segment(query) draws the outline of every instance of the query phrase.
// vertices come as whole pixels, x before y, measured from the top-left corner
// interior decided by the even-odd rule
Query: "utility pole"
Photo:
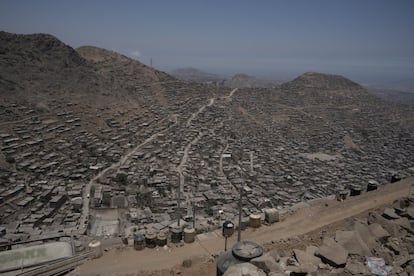
[[[192,206],[193,204],[193,229],[195,229],[196,217],[195,219],[196,211],[196,205],[194,201],[193,200]]]
[[[179,173],[178,176],[178,194],[177,211],[177,226],[180,227],[180,207],[181,193],[180,189],[181,183],[181,173]]]
[[[250,151],[250,168],[252,174],[254,170],[253,159],[253,151]]]
[[[237,241],[240,242],[241,240],[241,222],[242,206],[242,185],[240,185],[239,190],[240,195],[239,196],[239,221],[238,232],[238,236]]]

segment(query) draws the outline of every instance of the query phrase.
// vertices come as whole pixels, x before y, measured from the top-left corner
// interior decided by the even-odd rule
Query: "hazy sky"
[[[195,0],[187,1],[118,1],[90,0],[74,1],[38,0],[34,1],[0,0],[0,29],[10,32],[23,33],[51,33],[72,47],[92,45],[116,51],[137,58],[147,64],[152,56],[155,67],[165,70],[191,66],[212,72],[231,73],[240,72],[284,77],[300,74],[306,71],[317,71],[344,74],[359,81],[370,82],[414,82],[414,0],[393,0],[385,1],[377,0],[275,1],[199,1]]]

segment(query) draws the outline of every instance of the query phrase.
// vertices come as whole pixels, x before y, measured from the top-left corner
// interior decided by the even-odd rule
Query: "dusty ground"
[[[396,183],[387,185],[376,191],[365,193],[360,196],[350,198],[342,202],[326,199],[310,203],[308,207],[298,209],[288,216],[282,221],[269,226],[263,225],[257,229],[248,229],[242,232],[242,240],[252,240],[264,245],[265,249],[276,248],[282,252],[287,252],[294,248],[300,248],[309,244],[319,244],[324,236],[344,227],[351,222],[353,217],[365,215],[370,210],[381,208],[400,198],[407,196],[410,192],[410,188],[414,183],[414,177]],[[198,240],[194,243],[165,249],[146,249],[142,251],[136,251],[130,248],[114,248],[105,253],[103,257],[87,262],[80,267],[75,273],[81,275],[200,275],[216,275],[214,256],[224,250],[224,240],[218,231]],[[192,259],[192,266],[188,268],[181,267],[182,261]],[[235,243],[237,235],[233,235],[228,242],[229,248]]]

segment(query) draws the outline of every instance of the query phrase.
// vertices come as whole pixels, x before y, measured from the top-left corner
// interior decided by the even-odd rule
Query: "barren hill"
[[[311,89],[336,90],[363,90],[364,88],[358,84],[342,76],[337,75],[325,74],[313,72],[308,72],[296,78],[292,81],[283,84],[283,88],[288,89],[294,89],[296,88],[301,90],[306,89]]]
[[[0,32],[0,65],[2,69],[0,75],[0,92],[2,96],[0,103],[9,109],[11,103],[24,103],[29,105],[35,113],[53,109],[58,103],[60,109],[64,107],[78,113],[79,117],[87,116],[86,124],[92,124],[90,130],[99,127],[105,126],[104,122],[97,118],[91,118],[92,114],[104,113],[110,108],[112,113],[133,111],[137,114],[147,112],[157,116],[165,115],[177,111],[182,102],[187,100],[188,94],[181,91],[192,91],[201,98],[206,98],[209,92],[202,87],[192,86],[177,80],[166,74],[148,67],[139,62],[114,52],[90,46],[81,47],[75,50],[49,34],[18,35],[4,32]],[[24,115],[17,111],[7,112],[12,115],[8,120],[17,120]],[[127,121],[128,115],[123,118]]]
[[[92,68],[87,65],[86,61],[79,56],[77,52],[54,37],[46,34],[18,35],[4,32],[0,32],[0,39],[1,43],[0,48],[1,84],[1,88],[0,92],[2,96],[13,96],[26,98],[33,97],[44,92],[51,93],[55,90],[65,90],[59,92],[63,94],[66,92],[74,92],[76,84],[81,87],[86,91],[90,91],[92,88],[90,84],[94,81]]]

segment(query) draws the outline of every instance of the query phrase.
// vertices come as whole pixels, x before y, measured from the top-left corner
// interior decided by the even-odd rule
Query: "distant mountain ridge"
[[[231,78],[225,81],[225,85],[229,87],[236,88],[269,88],[274,87],[279,85],[280,83],[276,81],[264,79],[258,77],[252,76],[245,74],[236,74]]]
[[[193,82],[205,83],[208,82],[219,82],[223,81],[226,77],[215,74],[209,73],[208,73],[198,69],[190,67],[186,67],[188,68],[183,68],[177,69],[170,71],[170,74],[175,77],[182,80]]]
[[[208,73],[198,69],[190,67],[173,70],[169,73],[179,79],[187,81],[202,83],[212,83],[212,82],[229,87],[234,88],[258,88],[273,87],[281,84],[277,81],[266,79],[261,78],[241,73],[236,74],[231,77],[223,75]]]

